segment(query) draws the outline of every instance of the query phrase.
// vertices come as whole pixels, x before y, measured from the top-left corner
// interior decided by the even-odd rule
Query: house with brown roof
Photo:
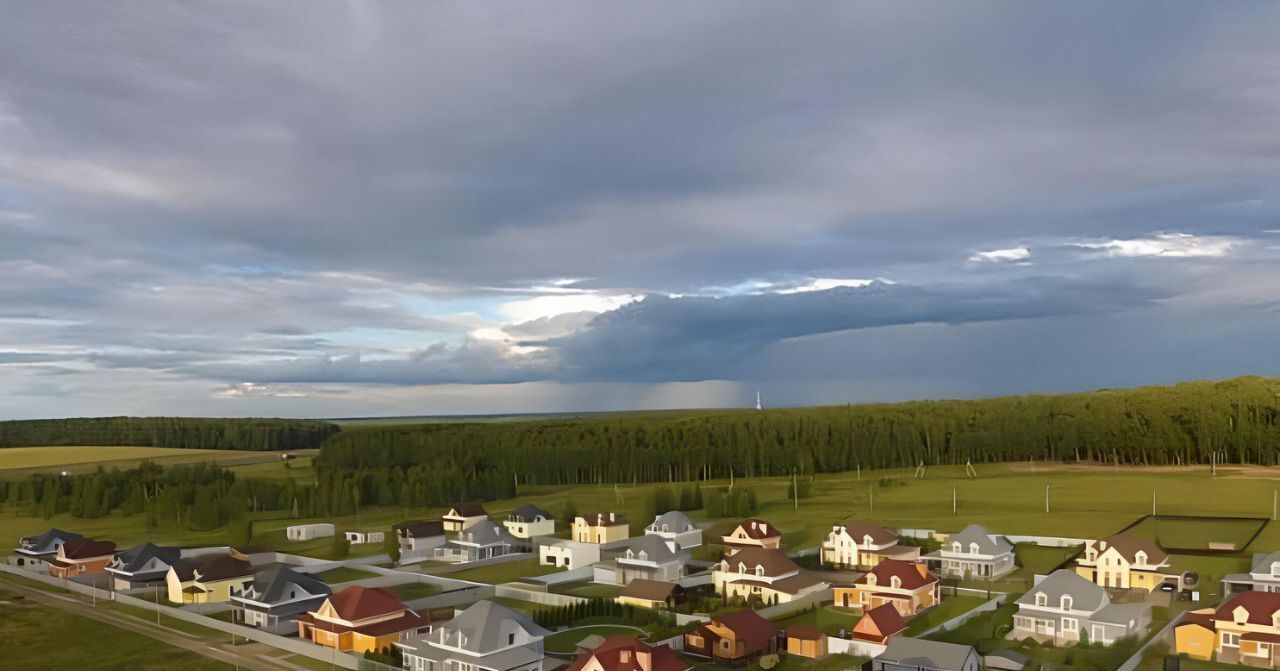
[[[895,606],[891,604],[885,603],[865,611],[863,615],[854,626],[852,633],[854,639],[876,644],[883,645],[892,637],[903,633],[907,628],[907,622]]]
[[[1237,594],[1211,611],[1207,609],[1186,614],[1175,630],[1175,653],[1205,659],[1205,646],[1211,641],[1213,658],[1219,663],[1236,664],[1260,668],[1280,668],[1280,593],[1272,592],[1249,591]]]
[[[300,614],[297,619],[299,637],[340,651],[359,653],[384,651],[419,634],[431,631],[432,623],[428,615],[413,611],[387,589],[352,586],[328,597],[317,610]]]
[[[116,544],[111,541],[86,539],[82,538],[57,545],[54,557],[49,560],[48,569],[51,576],[64,579],[89,575],[104,574],[115,557]]]
[[[611,512],[599,512],[577,516],[573,523],[571,535],[573,540],[583,543],[605,544],[627,539],[630,534],[628,522],[624,516]]]
[[[454,504],[442,517],[442,523],[446,532],[458,532],[478,522],[488,519],[488,515],[483,506],[477,502]]]
[[[1117,534],[1104,539],[1087,542],[1082,557],[1076,562],[1076,573],[1102,587],[1116,589],[1144,589],[1150,592],[1167,582],[1177,583],[1180,577],[1171,567],[1167,554],[1153,541],[1127,534]]]
[[[166,575],[167,598],[170,602],[178,604],[197,604],[227,602],[234,595],[243,594],[254,578],[253,568],[250,562],[234,554],[223,553],[182,558],[175,566],[171,567]]]
[[[779,550],[759,547],[746,547],[723,559],[714,566],[712,574],[713,583],[717,592],[727,600],[738,598],[770,605],[787,602],[828,588],[829,584],[806,573],[793,561]]]
[[[777,627],[753,610],[744,610],[717,616],[701,626],[684,634],[684,652],[689,655],[707,659],[716,662],[735,664],[749,661],[778,651]]]
[[[399,564],[405,564],[423,561],[431,557],[435,549],[445,544],[446,540],[443,521],[434,520],[418,520],[404,522],[394,525],[393,529],[396,534],[400,552]]]
[[[852,586],[837,586],[834,590],[835,606],[847,608],[860,608],[865,612],[885,604],[891,604],[904,618],[909,618],[939,603],[941,598],[939,579],[928,571],[925,563],[886,559],[856,580]]]
[[[693,667],[681,659],[667,645],[651,646],[630,636],[612,636],[607,638],[598,646],[591,650],[580,653],[563,671],[686,671]]]
[[[653,609],[672,609],[687,600],[687,593],[684,587],[674,582],[643,579],[638,579],[630,582],[615,599],[620,604]]]
[[[84,539],[82,535],[65,531],[56,528],[52,528],[41,534],[20,538],[18,547],[14,551],[11,561],[14,565],[32,570],[43,572],[47,570],[47,565],[56,555],[59,546],[67,542]]]
[[[776,527],[766,521],[754,518],[750,518],[740,523],[728,534],[722,537],[722,543],[725,547],[726,556],[744,548],[757,547],[771,549],[780,549],[781,539],[781,533]]]
[[[785,629],[786,639],[786,650],[787,654],[813,659],[819,659],[828,656],[827,635],[818,628],[802,625],[791,625]]]
[[[822,564],[836,568],[871,568],[885,559],[896,559],[904,561],[917,561],[920,556],[920,547],[901,545],[897,533],[874,523],[862,521],[851,521],[841,525],[833,526],[821,548]]]

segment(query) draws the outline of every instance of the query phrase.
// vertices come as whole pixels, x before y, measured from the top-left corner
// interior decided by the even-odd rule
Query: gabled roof
[[[866,536],[870,536],[873,544],[880,545],[896,542],[899,538],[898,534],[872,522],[858,521],[845,522],[843,527],[851,538],[860,544]]]
[[[453,505],[446,515],[446,517],[450,516],[461,517],[470,517],[487,516],[487,513],[481,503],[475,502],[470,502],[466,503],[461,503]]]
[[[744,644],[744,654],[749,654],[768,647],[769,643],[776,637],[776,627],[753,610],[744,610],[712,617],[711,624],[719,624],[733,631],[739,641]]]
[[[652,601],[665,601],[680,587],[677,583],[645,579],[635,579],[624,587],[619,596]]]
[[[40,549],[45,548],[56,542],[66,542],[83,539],[82,535],[62,530],[56,528],[52,528],[40,534],[35,536],[24,537],[20,539],[20,544],[33,549]]]
[[[886,638],[900,633],[907,628],[907,624],[895,606],[887,602],[865,612],[862,619],[869,620],[879,634]]]
[[[1019,605],[1035,607],[1037,594],[1044,593],[1048,607],[1057,608],[1061,602],[1061,597],[1065,595],[1072,596],[1072,609],[1093,612],[1110,602],[1109,598],[1103,588],[1067,569],[1058,569],[1035,585],[1016,601]]]
[[[749,539],[760,540],[767,538],[773,538],[781,535],[777,528],[771,524],[763,520],[756,518],[749,518],[741,522],[735,529],[735,534],[740,528]]]
[[[1216,627],[1214,617],[1214,611],[1207,608],[1207,612],[1197,611],[1186,612],[1175,627],[1175,629],[1187,626],[1195,626],[1214,631]]]
[[[550,513],[532,504],[524,504],[511,512],[508,518],[513,520],[528,523],[535,522],[540,517],[546,520],[550,520],[554,519]]]
[[[983,526],[975,524],[970,524],[961,531],[953,535],[948,539],[949,543],[960,542],[964,552],[968,552],[970,545],[976,543],[980,554],[991,555],[997,555],[1014,551],[1014,546],[1006,537],[993,534]]]
[[[900,636],[890,639],[880,658],[886,661],[893,661],[905,666],[917,666],[923,668],[946,669],[959,669],[964,668],[965,661],[972,655],[976,653],[973,647],[964,645]]]
[[[551,633],[536,624],[527,616],[504,606],[485,600],[475,603],[446,624],[439,627],[428,636],[428,642],[440,643],[445,640],[451,647],[459,647],[474,654],[483,654],[507,646],[506,637],[517,629],[523,630],[531,637],[545,637]],[[459,645],[459,633],[462,641]]]
[[[201,582],[210,582],[243,577],[253,575],[252,563],[229,554],[225,555],[218,554],[195,557],[180,561],[174,570],[180,580],[186,582],[194,579],[197,572]]]
[[[1249,623],[1267,626],[1272,626],[1274,614],[1280,610],[1280,592],[1247,591],[1236,595],[1232,598],[1218,607],[1214,614],[1214,619],[1221,621],[1234,621],[1234,611],[1242,606],[1248,614],[1247,619]]]
[[[819,628],[803,625],[790,625],[785,629],[788,639],[795,639],[816,641],[821,639],[825,634]]]
[[[670,511],[656,517],[649,527],[650,529],[661,532],[663,525],[667,525],[669,533],[681,533],[694,530],[698,528],[687,515],[679,511]]]
[[[594,659],[604,671],[683,671],[691,666],[681,660],[665,645],[652,647],[632,637],[624,636],[610,636],[594,649],[581,654],[563,670],[566,671],[580,671]],[[648,667],[642,667],[638,658],[642,655],[652,655]]]
[[[1167,558],[1167,554],[1153,541],[1127,534],[1116,534],[1102,540],[1109,548],[1114,547],[1125,559],[1131,563],[1135,562],[1135,556],[1138,551],[1144,551],[1147,556],[1146,564],[1155,565],[1163,563]]]
[[[754,572],[754,568],[758,566],[764,566],[764,576],[779,576],[799,570],[799,566],[779,550],[775,549],[759,547],[745,547],[734,554],[722,560],[722,564],[730,572],[738,571],[739,564],[744,565],[749,573]]]
[[[67,541],[61,547],[62,556],[68,559],[74,559],[81,560],[115,555],[116,545],[113,541],[82,539]]]
[[[255,576],[253,588],[258,595],[257,601],[268,604],[286,600],[286,591],[292,583],[312,596],[330,595],[332,591],[330,586],[317,578],[298,572],[287,566],[279,566],[261,573]]]
[[[340,618],[350,622],[407,611],[413,612],[391,592],[382,588],[372,588],[355,585],[348,587],[331,595],[328,601]]]
[[[119,569],[126,572],[133,572],[141,569],[154,558],[159,560],[163,564],[167,566],[173,566],[178,563],[180,556],[180,549],[176,547],[160,546],[147,542],[116,552],[116,558],[120,563]]]
[[[610,526],[623,525],[627,524],[627,520],[625,516],[618,514],[606,512],[595,512],[578,516],[583,519],[588,526]]]
[[[632,559],[639,561],[660,562],[672,561],[677,558],[677,552],[670,546],[666,540],[658,536],[646,534],[629,540],[627,550],[633,555]],[[628,560],[627,553],[618,556],[619,560]],[[638,556],[642,551],[647,557],[642,561]]]
[[[857,580],[856,583],[861,585],[870,584],[866,576],[875,576],[877,587],[890,586],[894,577],[900,578],[902,588],[912,590],[918,589],[937,582],[938,578],[930,574],[923,563],[914,562],[892,559],[885,559],[872,568],[867,574]]]
[[[443,522],[438,520],[418,520],[414,521],[407,521],[396,525],[395,528],[400,535],[406,536],[412,538],[427,538],[439,536],[444,534]]]
[[[1250,573],[1262,573],[1271,574],[1271,567],[1273,563],[1280,563],[1280,551],[1266,553],[1256,553],[1253,555]]]
[[[486,518],[458,532],[455,539],[459,541],[484,545],[506,542],[510,543],[516,540],[505,528]]]

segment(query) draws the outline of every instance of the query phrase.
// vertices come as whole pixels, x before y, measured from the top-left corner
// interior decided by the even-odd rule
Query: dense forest
[[[317,461],[323,498],[340,510],[348,495],[364,504],[404,499],[411,504],[439,504],[463,498],[489,498],[510,495],[514,482],[544,484],[677,481],[854,470],[1035,459],[1133,464],[1181,464],[1219,462],[1280,464],[1280,380],[1251,377],[1218,382],[1195,382],[1170,386],[965,401],[929,401],[785,409],[630,415],[488,423],[435,423],[348,429],[331,437]]]
[[[163,417],[109,417],[105,418],[88,418],[0,421],[0,447],[84,445],[164,447],[179,448],[262,451],[318,448],[339,429],[336,425],[323,421],[249,418],[227,419]]]

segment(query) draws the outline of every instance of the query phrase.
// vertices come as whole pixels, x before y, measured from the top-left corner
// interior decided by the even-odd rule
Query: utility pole
[[[870,512],[869,514],[874,515],[874,492],[873,488],[869,485],[869,504]]]
[[[1272,521],[1276,521],[1277,517],[1277,490],[1273,490],[1273,504]]]
[[[1152,506],[1152,511],[1151,515],[1154,517],[1156,514],[1156,491],[1153,487]]]
[[[957,514],[957,503],[956,490],[953,486],[953,516]]]
[[[1050,512],[1050,485],[1046,485],[1045,492],[1045,512],[1048,513]]]
[[[793,509],[798,510],[798,487],[796,475],[796,472],[793,468]]]
[[[857,481],[861,482],[861,470],[860,463],[857,467]]]

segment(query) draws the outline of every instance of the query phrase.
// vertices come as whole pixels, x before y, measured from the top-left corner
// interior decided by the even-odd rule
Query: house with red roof
[[[896,559],[904,561],[917,561],[920,557],[920,547],[899,544],[899,534],[875,523],[863,521],[849,521],[844,524],[833,526],[821,548],[821,561],[825,565],[837,568],[871,568],[886,559]]]
[[[1212,611],[1204,610],[1187,613],[1175,629],[1175,653],[1207,660],[1208,651],[1219,663],[1238,664],[1261,668],[1280,668],[1280,593],[1272,592],[1249,591],[1235,595]]]
[[[595,649],[581,653],[562,671],[687,671],[692,666],[680,658],[666,645],[651,646],[632,637],[624,636],[612,636],[607,638]]]
[[[709,659],[713,661],[732,664],[744,662],[778,651],[777,627],[753,610],[744,610],[718,616],[684,635],[684,652],[688,655]]]
[[[766,521],[754,518],[750,518],[742,522],[730,533],[722,537],[722,544],[725,548],[725,554],[730,555],[741,549],[751,547],[758,547],[770,549],[779,549],[781,542],[781,533],[776,527]]]
[[[81,538],[63,543],[57,546],[55,555],[49,560],[49,572],[51,576],[64,579],[88,575],[103,574],[114,559],[116,544],[111,541],[86,539]]]
[[[891,604],[903,617],[908,618],[939,603],[941,598],[939,578],[930,573],[925,563],[886,559],[878,564],[850,586],[838,586],[833,590],[836,607],[860,608],[865,612],[885,604]]]
[[[397,643],[410,639],[418,634],[430,632],[433,624],[428,614],[413,611],[387,589],[352,586],[332,595],[322,603],[319,609],[302,614],[297,619],[299,637],[340,651],[357,653],[387,651]]]
[[[886,603],[867,610],[854,626],[852,633],[854,639],[876,644],[883,645],[893,636],[900,634],[907,629],[907,623],[894,605]]]

